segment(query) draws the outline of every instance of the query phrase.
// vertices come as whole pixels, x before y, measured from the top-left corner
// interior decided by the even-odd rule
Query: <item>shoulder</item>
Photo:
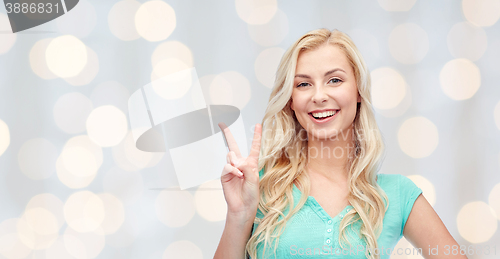
[[[411,179],[406,176],[399,174],[378,174],[377,177],[377,182],[384,190],[384,187],[395,187],[395,186],[399,187],[403,186],[404,187],[413,186],[415,185]]]
[[[377,177],[377,182],[382,189],[387,192],[387,191],[396,190],[400,183],[400,179],[402,176],[403,175],[395,174],[378,174]]]
[[[411,179],[406,176],[399,174],[378,174],[377,182],[381,188],[385,191],[389,199],[390,200],[395,201],[399,203],[403,203],[403,206],[408,203],[414,201],[422,191]]]
[[[412,209],[413,205],[418,197],[423,192],[409,177],[399,174],[378,174],[378,179],[377,181],[379,185],[385,192],[389,200],[389,210],[385,217],[384,222],[388,220],[396,222],[399,226],[397,227],[400,231],[399,235],[402,236],[404,227],[407,220]]]

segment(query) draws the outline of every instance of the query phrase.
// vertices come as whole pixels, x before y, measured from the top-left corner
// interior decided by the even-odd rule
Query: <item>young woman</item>
[[[371,101],[369,72],[357,48],[347,35],[336,30],[319,29],[307,33],[295,42],[285,53],[278,68],[275,85],[261,126],[256,124],[252,148],[248,157],[242,157],[228,128],[220,124],[226,137],[230,151],[227,156],[228,163],[223,170],[221,180],[228,210],[225,228],[214,258],[240,259],[248,255],[252,258],[388,258],[392,255],[409,252],[392,250],[403,236],[417,248],[412,254],[420,253],[426,258],[467,258],[466,256],[451,252],[452,246],[457,244],[427,200],[421,194],[421,190],[406,177],[399,174],[377,174],[383,157],[384,145],[374,117]]]

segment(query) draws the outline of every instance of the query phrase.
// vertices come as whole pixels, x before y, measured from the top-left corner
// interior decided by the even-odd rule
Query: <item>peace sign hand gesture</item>
[[[228,215],[236,217],[242,220],[246,220],[251,219],[253,222],[259,201],[259,185],[258,160],[260,151],[261,133],[261,124],[256,125],[251,149],[248,157],[242,157],[236,142],[228,127],[223,123],[218,123],[227,141],[229,151],[227,155],[227,163],[222,171],[221,180],[225,199],[228,205]]]

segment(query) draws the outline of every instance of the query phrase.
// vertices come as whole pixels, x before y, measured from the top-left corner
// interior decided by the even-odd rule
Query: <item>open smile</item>
[[[332,120],[337,117],[337,114],[341,111],[339,110],[331,110],[327,111],[319,112],[314,112],[308,113],[309,117],[316,123],[321,124],[321,123],[325,123]]]

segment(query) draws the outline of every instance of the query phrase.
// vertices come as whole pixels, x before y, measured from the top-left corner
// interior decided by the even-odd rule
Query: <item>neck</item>
[[[348,167],[349,159],[355,146],[351,130],[347,130],[350,134],[343,133],[345,134],[339,133],[336,138],[318,139],[310,136],[308,142],[308,159],[306,168],[309,174],[320,177],[333,182],[346,182],[348,177],[349,168]]]

